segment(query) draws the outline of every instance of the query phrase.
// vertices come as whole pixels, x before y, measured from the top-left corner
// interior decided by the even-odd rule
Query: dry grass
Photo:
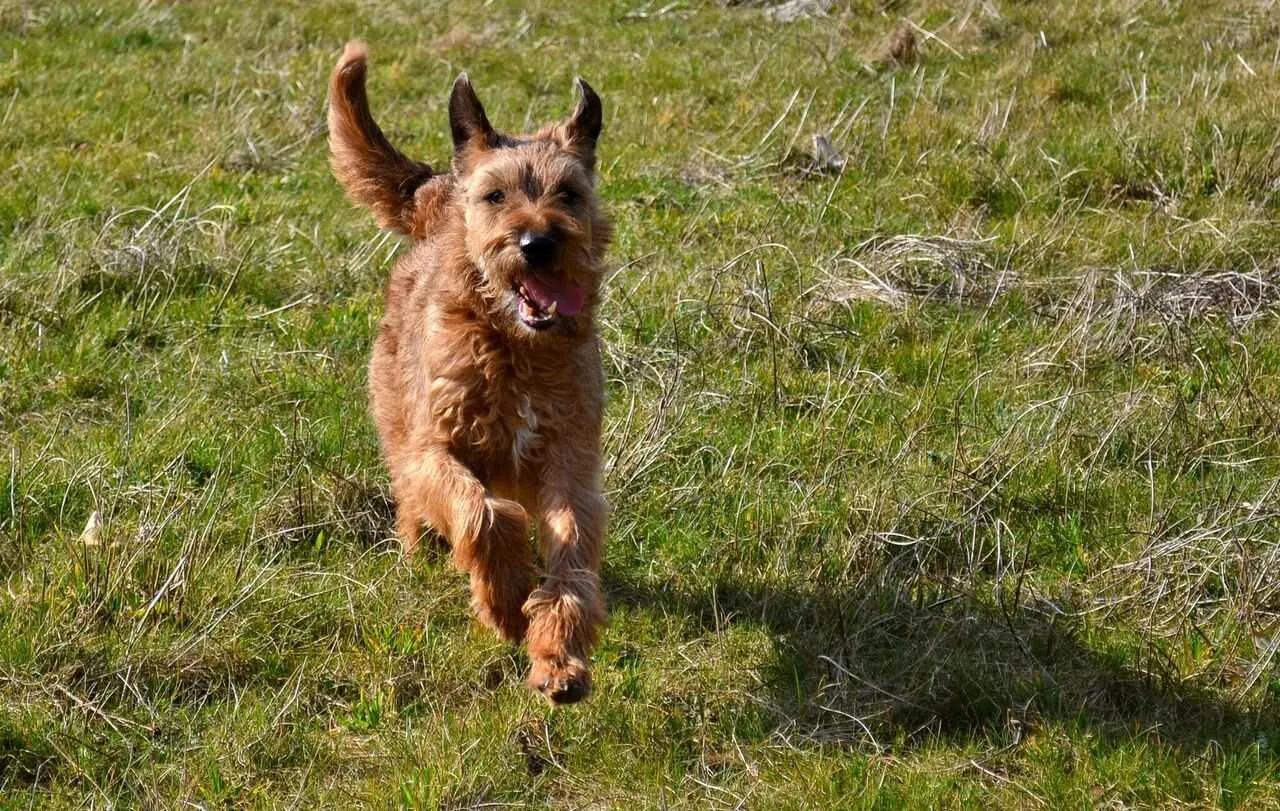
[[[1276,25],[1267,4],[999,3],[640,4],[562,9],[501,3],[437,7],[383,0],[359,6],[0,6],[0,317],[0,807],[231,807],[1274,807],[1277,795],[1279,381]],[[448,154],[444,104],[453,73],[467,69],[498,119],[542,121],[564,113],[563,88],[582,73],[606,99],[601,188],[619,227],[603,316],[609,395],[606,448],[612,527],[605,577],[613,620],[594,662],[599,694],[572,712],[547,712],[519,683],[528,663],[477,628],[467,613],[464,584],[439,553],[399,560],[362,389],[383,277],[401,246],[350,211],[324,165],[323,80],[343,40],[355,33],[373,43],[378,103],[411,153],[438,161]]]

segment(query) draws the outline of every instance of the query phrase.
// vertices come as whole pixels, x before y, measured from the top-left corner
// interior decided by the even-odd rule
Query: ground
[[[1280,9],[1272,2],[793,2],[780,9],[754,3],[297,2],[293,3],[0,2],[0,807],[825,808],[1280,807],[1280,396]],[[587,704],[553,712],[521,683],[527,662],[468,616],[465,583],[439,551],[400,559],[363,388],[383,277],[402,246],[347,203],[325,166],[324,93],[327,72],[350,37],[369,42],[371,103],[393,139],[416,158],[448,159],[447,89],[466,69],[498,126],[525,130],[569,111],[578,74],[605,99],[600,190],[618,226],[602,319],[609,398],[605,443],[612,528],[604,572],[612,620],[594,660],[597,692]]]

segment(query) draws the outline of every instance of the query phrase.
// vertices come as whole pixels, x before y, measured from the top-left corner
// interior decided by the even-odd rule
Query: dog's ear
[[[469,148],[488,149],[497,144],[497,134],[488,120],[483,107],[467,75],[463,73],[457,77],[452,89],[449,106],[450,124],[455,153],[460,153]]]
[[[601,132],[603,119],[601,102],[598,96],[588,83],[581,78],[576,78],[575,84],[579,94],[579,101],[573,113],[563,126],[563,130],[566,149],[575,152],[589,168],[594,168],[596,143]]]

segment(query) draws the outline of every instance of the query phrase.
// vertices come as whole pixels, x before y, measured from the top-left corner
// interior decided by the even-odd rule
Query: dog
[[[479,619],[506,641],[526,641],[530,662],[529,685],[555,705],[578,702],[592,691],[589,657],[607,615],[599,577],[608,510],[603,494],[600,445],[604,404],[603,370],[595,318],[611,229],[595,190],[596,147],[603,123],[600,98],[585,81],[577,78],[578,103],[569,118],[528,135],[508,135],[493,128],[465,72],[453,84],[448,109],[454,153],[447,173],[406,156],[390,143],[371,115],[365,88],[367,49],[355,41],[347,45],[330,78],[328,119],[331,168],[351,199],[372,210],[379,225],[412,238],[412,247],[399,260],[385,285],[385,308],[369,366],[370,401],[396,506],[398,537],[405,555],[412,555],[426,526],[447,540],[456,566],[469,574],[473,608]],[[545,569],[539,584],[529,532],[534,515]]]

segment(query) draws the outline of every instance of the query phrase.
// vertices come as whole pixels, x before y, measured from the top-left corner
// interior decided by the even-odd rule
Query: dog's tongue
[[[585,293],[580,286],[557,279],[536,273],[529,273],[523,280],[523,286],[529,295],[542,310],[547,311],[554,302],[557,306],[556,313],[567,316],[573,316],[581,310],[585,302]]]

